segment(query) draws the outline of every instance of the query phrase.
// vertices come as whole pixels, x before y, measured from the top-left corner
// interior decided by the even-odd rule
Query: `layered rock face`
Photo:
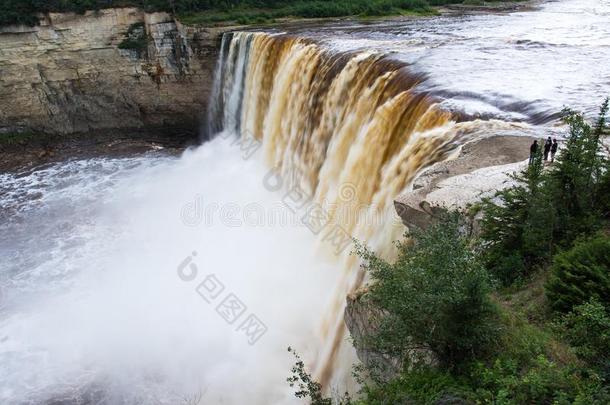
[[[195,131],[208,100],[217,53],[218,30],[186,28],[165,13],[148,14],[132,7],[89,12],[84,15],[68,14],[50,14],[44,17],[38,27],[0,27],[0,132],[19,131],[37,131],[51,133],[70,133],[111,128],[177,127]],[[118,46],[135,33],[141,37],[139,47]]]

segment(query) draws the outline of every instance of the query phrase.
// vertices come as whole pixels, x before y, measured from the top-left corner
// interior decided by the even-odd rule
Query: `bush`
[[[554,310],[562,312],[570,312],[575,306],[585,303],[591,298],[595,298],[606,305],[610,305],[610,238],[602,234],[592,239],[577,242],[573,248],[557,255],[551,267],[552,275],[546,286],[546,293],[551,306]]]
[[[473,369],[471,377],[476,388],[475,394],[478,403],[515,405],[526,404],[605,404],[608,398],[607,393],[597,377],[587,372],[581,372],[570,367],[561,366],[542,355],[533,358],[528,369],[523,371],[511,360],[496,360],[492,366],[488,367],[481,363],[477,364]]]
[[[592,366],[603,373],[606,378],[610,378],[610,313],[606,307],[594,299],[592,299],[588,302],[574,307],[574,310],[568,314],[563,316],[560,322],[560,326],[564,336],[569,343],[575,348],[578,356]]]
[[[295,397],[302,399],[309,399],[309,403],[312,405],[329,405],[333,404],[338,405],[348,405],[352,402],[350,397],[346,392],[342,397],[338,398],[333,401],[333,398],[325,397],[322,393],[322,385],[313,379],[310,373],[305,369],[305,365],[298,353],[292,348],[288,346],[288,352],[292,354],[295,359],[295,363],[291,370],[291,376],[287,378],[290,388],[296,388]]]
[[[603,193],[607,187],[609,165],[603,150],[602,138],[605,127],[605,117],[608,112],[609,101],[607,98],[602,104],[597,121],[593,126],[588,123],[581,114],[568,109],[564,110],[564,120],[570,128],[565,147],[559,154],[556,162],[549,172],[549,187],[557,214],[557,220],[555,226],[556,239],[564,246],[569,246],[575,239],[589,234],[601,228],[603,224],[604,211],[607,207],[608,196]]]
[[[133,50],[137,52],[139,56],[147,50],[148,40],[144,24],[142,23],[133,23],[129,28],[126,34],[125,38],[118,46],[119,49]]]
[[[429,3],[424,0],[343,0],[339,1],[323,0],[302,0],[298,1],[278,0],[132,0],[0,0],[0,25],[11,24],[37,25],[39,21],[35,14],[49,12],[72,12],[83,13],[88,10],[97,10],[103,8],[132,6],[141,8],[147,11],[162,11],[175,12],[187,21],[195,21],[203,23],[240,20],[245,23],[266,21],[270,18],[263,15],[265,10],[270,10],[274,17],[298,16],[307,18],[348,16],[353,15],[379,15],[396,14],[403,10],[430,11]],[[440,4],[453,3],[453,0],[436,0]],[[204,15],[193,15],[193,13],[205,11]]]
[[[370,289],[365,297],[384,314],[380,322],[377,335],[369,342],[374,350],[399,358],[406,364],[424,364],[427,360],[414,358],[413,354],[422,348],[432,350],[442,365],[452,368],[464,361],[482,354],[494,343],[497,336],[496,310],[488,298],[489,284],[486,272],[469,245],[467,238],[460,233],[460,217],[456,214],[451,214],[427,230],[414,230],[406,241],[397,244],[399,252],[398,259],[391,265],[361,245],[357,245],[357,254],[364,259],[363,267],[370,272],[372,279]]]
[[[469,399],[474,396],[466,382],[463,378],[459,378],[445,371],[423,368],[404,373],[386,384],[375,386],[365,386],[362,392],[364,398],[358,403],[374,405],[397,404],[432,404],[444,400],[448,404],[460,404],[464,402],[451,402],[447,399]]]

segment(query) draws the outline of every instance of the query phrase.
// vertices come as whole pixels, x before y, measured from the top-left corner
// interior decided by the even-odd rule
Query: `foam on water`
[[[0,403],[42,402],[61,399],[75,403],[179,403],[190,396],[203,392],[203,403],[274,403],[292,400],[285,381],[293,362],[285,348],[291,344],[306,354],[316,345],[315,322],[331,292],[323,287],[334,284],[332,264],[314,255],[313,235],[305,228],[287,225],[271,227],[266,221],[246,224],[236,212],[247,205],[257,204],[261,213],[277,209],[281,195],[270,192],[263,185],[265,170],[255,157],[245,161],[229,140],[218,138],[198,149],[186,152],[181,159],[153,157],[114,160],[94,159],[61,164],[20,176],[4,175],[0,180],[8,192],[1,203],[13,211],[11,220],[2,224],[2,261],[0,269],[5,296],[0,321]],[[201,224],[182,220],[180,214],[198,195],[206,208],[219,203],[218,217]],[[216,305],[232,292],[247,308],[240,320],[230,325],[216,312]],[[235,331],[247,314],[255,314],[269,330],[252,346],[243,331]],[[208,303],[194,290],[207,274],[214,274],[225,288],[216,301]],[[190,255],[198,271],[194,281],[182,281],[176,267]],[[35,193],[39,195],[33,200],[23,197]]]

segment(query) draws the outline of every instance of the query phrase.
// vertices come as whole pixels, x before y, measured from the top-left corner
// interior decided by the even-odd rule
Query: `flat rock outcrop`
[[[406,226],[426,227],[442,209],[463,209],[485,197],[491,196],[497,191],[513,184],[510,174],[519,171],[528,164],[529,148],[534,139],[528,136],[500,135],[471,141],[462,146],[460,151],[455,159],[437,163],[422,172],[415,180],[411,190],[400,195],[395,200],[395,208]]]

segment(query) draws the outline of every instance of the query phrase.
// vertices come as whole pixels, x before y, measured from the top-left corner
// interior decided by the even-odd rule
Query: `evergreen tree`
[[[610,309],[610,238],[601,234],[593,239],[579,242],[571,249],[557,255],[551,267],[552,275],[546,287],[546,293],[552,308],[557,311],[564,312],[570,312],[575,306],[583,304],[593,297]]]
[[[494,198],[488,198],[483,201],[483,209],[485,214],[482,223],[482,234],[484,258],[488,268],[504,284],[509,284],[526,275],[529,268],[546,260],[552,255],[553,229],[555,218],[555,211],[549,194],[546,188],[546,178],[543,172],[542,152],[539,148],[531,164],[522,172],[511,176],[515,182],[515,186],[498,192]]]
[[[513,187],[498,192],[494,198],[484,200],[483,205],[484,214],[481,238],[486,265],[505,285],[531,273],[535,267],[546,264],[559,248],[567,248],[579,237],[589,235],[603,228],[609,216],[610,164],[604,153],[602,138],[604,133],[609,103],[607,98],[602,104],[599,116],[594,126],[590,125],[581,114],[568,109],[564,110],[564,120],[569,127],[569,133],[565,146],[560,150],[556,163],[547,170],[543,167],[540,150],[536,155],[532,164],[526,169],[513,177],[516,183]]]
[[[556,163],[550,171],[549,176],[553,202],[557,210],[558,218],[555,231],[559,239],[567,245],[580,236],[600,228],[602,224],[602,217],[607,216],[607,198],[606,191],[608,179],[608,161],[604,154],[601,140],[605,124],[605,116],[608,111],[609,103],[607,98],[601,107],[599,116],[594,127],[586,122],[582,114],[566,109],[564,121],[568,124],[570,128],[564,151],[559,155]]]

